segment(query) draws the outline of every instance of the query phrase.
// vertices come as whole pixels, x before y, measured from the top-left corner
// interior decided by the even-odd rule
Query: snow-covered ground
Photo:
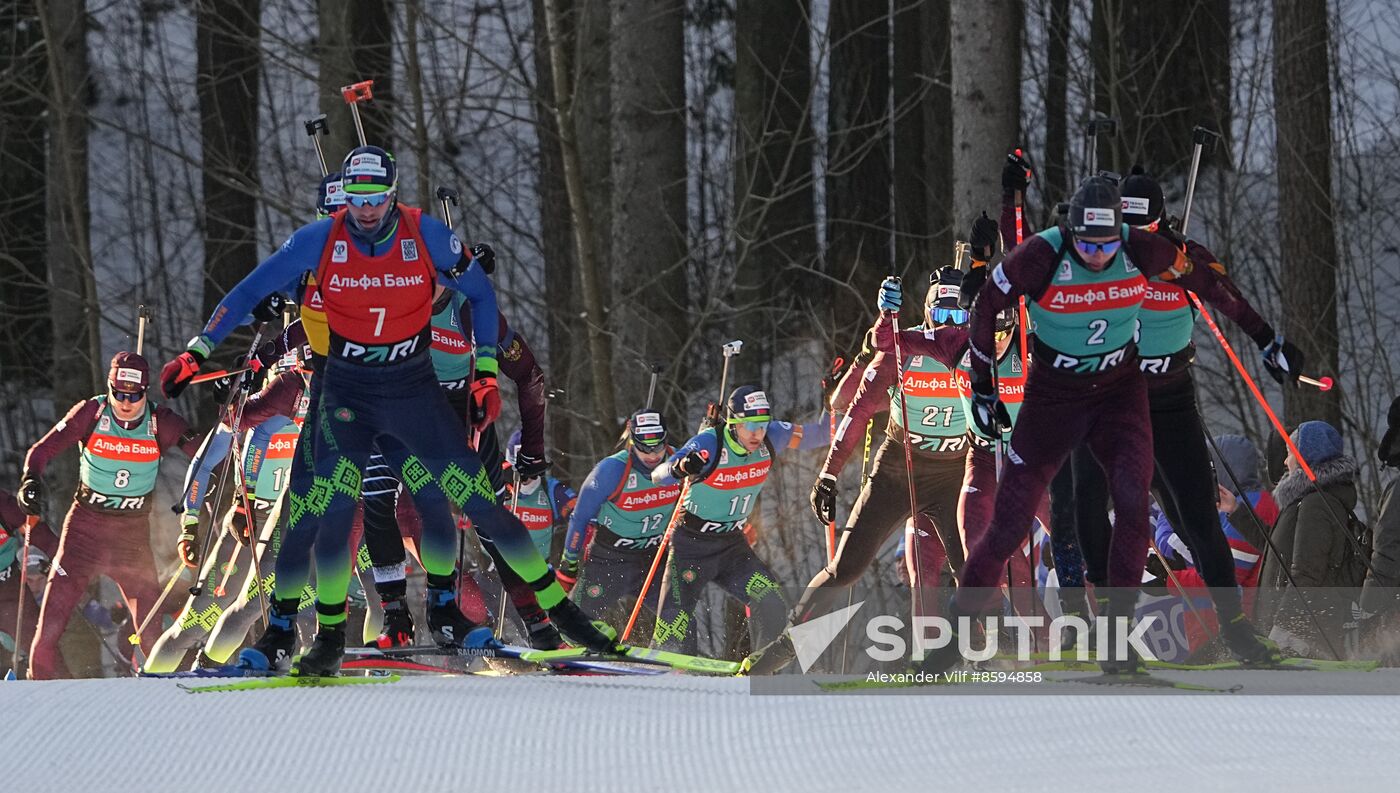
[[[13,791],[535,791],[701,791],[1036,790],[1181,789],[1193,791],[1394,790],[1400,775],[1400,696],[1113,695],[1109,696],[755,696],[746,680],[666,677],[411,677],[390,685],[191,695],[167,680],[99,680],[0,684],[0,711],[6,724],[4,790]]]

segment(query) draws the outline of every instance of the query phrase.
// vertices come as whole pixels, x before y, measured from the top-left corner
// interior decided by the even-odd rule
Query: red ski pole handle
[[[346,103],[352,105],[364,101],[369,101],[373,99],[373,93],[372,89],[374,81],[372,79],[345,86],[340,89],[343,98]]]
[[[238,375],[250,371],[252,367],[246,367],[231,371],[223,370],[205,373],[197,375],[190,380],[190,384],[197,384],[231,376]]]
[[[1334,382],[1333,378],[1329,376],[1325,376],[1316,379],[1301,374],[1298,378],[1299,382],[1314,386],[1325,392],[1331,390],[1334,386]]]

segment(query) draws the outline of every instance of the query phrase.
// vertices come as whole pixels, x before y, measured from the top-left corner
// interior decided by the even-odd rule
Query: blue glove
[[[900,278],[891,275],[882,281],[877,302],[878,307],[881,311],[898,312],[902,304],[902,292]]]

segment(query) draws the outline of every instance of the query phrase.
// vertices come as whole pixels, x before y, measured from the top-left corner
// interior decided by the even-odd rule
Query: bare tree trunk
[[[611,373],[625,404],[641,407],[646,391],[648,373],[637,361],[671,358],[670,373],[659,389],[657,404],[671,415],[680,415],[686,406],[675,379],[686,368],[682,365],[689,307],[687,280],[687,187],[684,36],[685,6],[682,0],[614,0],[612,7],[612,229],[612,267],[615,314],[607,323],[614,331],[622,366]],[[595,389],[613,389],[613,383],[597,382]],[[602,420],[625,418],[604,411]]]
[[[948,20],[949,0],[895,0],[893,93],[894,111],[894,162],[893,173],[896,231],[896,260],[900,272],[917,279],[938,266],[951,262],[952,245],[956,232],[952,222],[951,157],[952,124]]]
[[[0,368],[6,385],[32,389],[46,388],[50,384],[52,332],[49,321],[50,301],[47,291],[46,226],[45,94],[43,90],[47,69],[43,40],[34,0],[5,0],[0,3],[0,30],[11,31],[0,38],[0,69],[8,78],[0,82],[0,118],[0,171],[6,174],[7,187],[0,196]]]
[[[1120,120],[1119,136],[1105,141],[1100,153],[1100,167],[1125,172],[1134,164],[1142,164],[1159,177],[1182,177],[1190,165],[1192,127],[1202,123],[1228,135],[1230,114],[1229,33],[1229,0],[1192,0],[1164,3],[1095,0],[1093,28],[1096,109]]]
[[[598,246],[596,228],[587,194],[573,111],[574,86],[572,76],[564,66],[568,63],[563,52],[562,0],[546,0],[545,15],[551,50],[552,74],[554,82],[556,123],[558,127],[563,169],[573,220],[575,251],[579,267],[583,309],[581,318],[586,329],[592,379],[591,388],[598,414],[604,417],[615,417],[617,413],[611,382],[612,361],[605,306],[604,284],[597,255]],[[594,437],[607,434],[599,428]]]
[[[329,133],[324,144],[331,172],[338,171],[345,154],[359,144],[350,109],[341,96],[340,87],[368,79],[374,79],[374,102],[360,107],[367,142],[393,152],[393,114],[397,109],[393,89],[392,16],[389,0],[318,0],[318,93],[321,112],[327,115]]]
[[[1338,255],[1331,173],[1332,146],[1328,8],[1326,0],[1274,0],[1273,46],[1274,50],[1273,82],[1282,252],[1284,328],[1285,335],[1303,351],[1310,371],[1336,375],[1339,358],[1337,299]],[[1321,419],[1341,428],[1340,394],[1311,388],[1285,388],[1285,414],[1290,427],[1306,420]]]
[[[1000,205],[1000,175],[1007,152],[1020,141],[1020,61],[1022,6],[1018,0],[994,0],[979,4],[953,3],[951,17],[952,43],[954,166],[954,223],[962,229],[983,211],[993,214]]]
[[[807,274],[817,264],[811,124],[810,0],[738,0],[735,11],[736,55],[734,81],[737,146],[735,161],[734,205],[738,263],[734,304],[753,307],[737,317],[737,335],[754,347],[734,362],[736,380],[757,380],[782,339],[812,334],[813,323],[782,323],[780,318],[792,310],[809,314],[831,293],[826,283]],[[805,285],[802,289],[784,288],[796,282]]]
[[[828,244],[826,270],[834,280],[850,285],[836,292],[831,302],[832,322],[843,329],[844,340],[854,340],[871,316],[870,297],[893,266],[889,101],[890,97],[890,36],[887,4],[865,0],[832,0],[830,12],[831,63],[827,171],[827,206]]]
[[[412,131],[413,149],[417,167],[415,171],[417,188],[416,205],[426,208],[436,199],[431,186],[431,168],[429,134],[423,88],[422,70],[420,65],[418,43],[419,18],[421,13],[420,0],[408,0],[405,7],[406,25],[406,75],[413,107],[413,127]]]
[[[563,159],[554,107],[554,85],[550,43],[546,30],[544,0],[532,0],[535,81],[534,105],[539,156],[538,190],[544,263],[548,370],[556,381],[566,384],[566,394],[573,398],[570,376],[577,347],[572,320],[578,313],[577,270],[568,192],[563,171]],[[557,412],[550,426],[554,452],[551,456],[559,465],[566,481],[580,481],[592,464],[592,459],[574,460],[562,451],[583,449],[588,432],[575,432],[577,422],[566,417],[561,421]]]
[[[1042,194],[1047,205],[1042,216],[1042,225],[1048,225],[1055,204],[1070,195],[1071,185],[1068,163],[1067,97],[1068,93],[1068,56],[1070,17],[1070,0],[1049,0],[1050,14],[1048,30],[1046,118],[1045,160],[1043,166]]]
[[[200,116],[203,197],[202,206],[205,259],[203,316],[211,316],[223,296],[255,267],[259,259],[256,244],[256,199],[259,188],[258,163],[258,139],[260,56],[260,0],[200,0],[196,6],[197,92]]]
[[[91,88],[86,42],[87,18],[83,0],[38,0],[48,58],[49,188],[47,198],[48,254],[47,258],[53,340],[52,371],[55,403],[60,411],[101,389],[106,362],[102,360],[99,327],[100,312],[93,273],[89,234],[88,159],[88,100]]]

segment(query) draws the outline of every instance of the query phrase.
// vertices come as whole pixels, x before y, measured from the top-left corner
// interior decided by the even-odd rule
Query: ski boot
[[[413,646],[415,637],[415,628],[412,616],[404,598],[400,597],[380,602],[384,613],[383,625],[380,634],[372,646],[382,649],[388,649]]]
[[[311,677],[328,677],[337,675],[340,670],[345,648],[345,622],[332,625],[321,625],[309,650],[294,661],[291,672],[292,676]]]
[[[592,620],[571,599],[565,598],[546,612],[557,629],[570,642],[596,652],[614,654],[619,652],[616,631],[604,622]]]
[[[496,641],[490,628],[475,623],[463,615],[455,596],[455,591],[450,584],[441,587],[437,581],[429,581],[427,617],[430,631],[436,644],[443,648],[460,648],[477,649],[489,647]]]
[[[796,649],[786,629],[780,636],[742,660],[739,674],[748,676],[777,674],[789,665],[796,657]]]
[[[533,649],[542,650],[553,650],[563,648],[567,646],[546,613],[542,612],[525,618],[529,644]]]
[[[1267,667],[1280,665],[1282,659],[1282,655],[1277,645],[1268,639],[1259,635],[1252,624],[1243,613],[1239,613],[1234,618],[1227,621],[1222,618],[1220,628],[1220,636],[1230,655],[1246,667]]]
[[[299,603],[298,599],[274,600],[267,615],[267,628],[253,645],[240,651],[236,664],[237,668],[269,673],[285,670],[291,661],[296,642],[296,632],[295,621]]]
[[[1118,636],[1123,633],[1131,633],[1137,591],[1097,599],[1100,607],[1099,614],[1107,616],[1109,620],[1105,637],[1109,658],[1098,662],[1104,676],[1126,676],[1145,675],[1146,671],[1141,658],[1131,643],[1126,643],[1126,658],[1112,658],[1117,652]],[[1120,627],[1120,617],[1126,619],[1126,627]]]

